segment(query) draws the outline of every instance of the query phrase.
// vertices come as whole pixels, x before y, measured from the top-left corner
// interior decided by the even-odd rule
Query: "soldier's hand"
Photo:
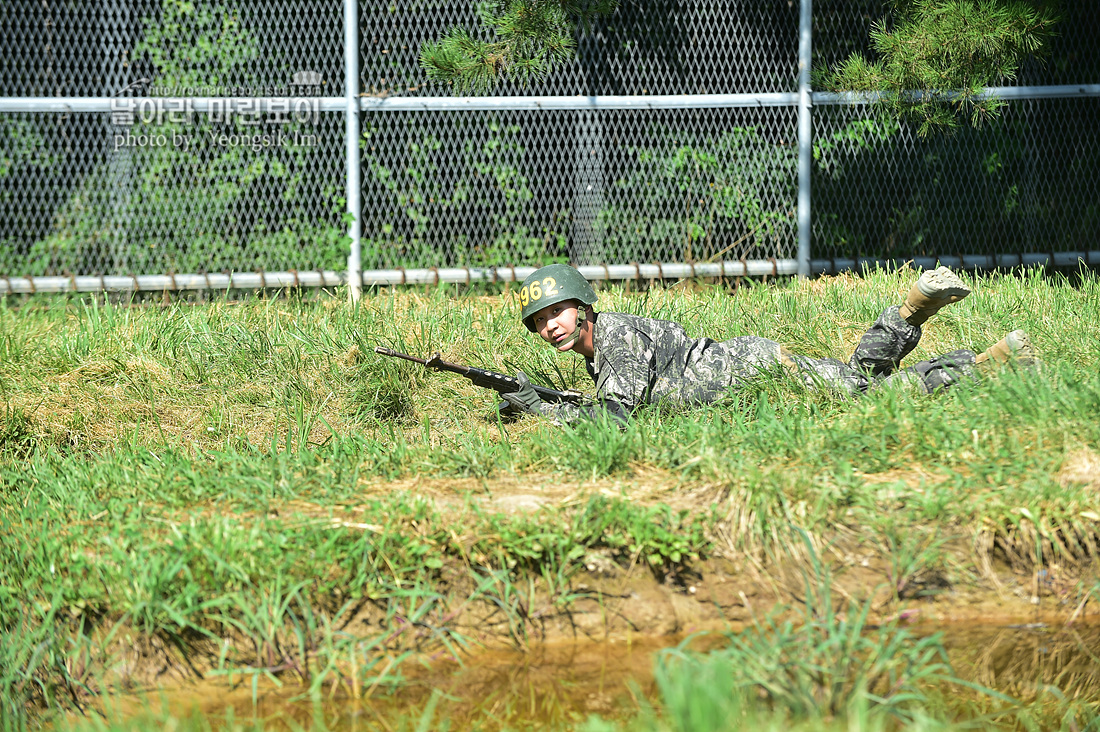
[[[541,414],[543,402],[523,372],[518,370],[516,377],[521,387],[517,392],[501,393],[501,397],[509,404],[514,411],[533,415]]]

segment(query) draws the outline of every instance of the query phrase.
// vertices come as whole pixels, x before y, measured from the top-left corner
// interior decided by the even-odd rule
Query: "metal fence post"
[[[352,304],[357,303],[361,295],[362,281],[361,238],[361,164],[359,150],[360,124],[359,75],[359,9],[358,0],[344,0],[345,37],[344,44],[345,55],[346,149],[346,189],[347,211],[350,219],[348,232],[351,247],[348,259],[348,273],[349,297]]]
[[[127,271],[127,262],[130,225],[129,216],[131,205],[130,197],[133,172],[133,148],[127,145],[114,147],[109,153],[108,163],[112,202],[110,234],[111,238],[110,260],[102,262],[102,269],[116,275]],[[127,0],[121,2],[116,0],[105,4],[101,9],[103,55],[102,66],[102,97],[114,97],[122,94],[129,84],[129,66],[125,61],[134,41],[129,37],[131,30],[131,3]],[[112,118],[109,129],[112,138],[120,134],[124,137],[130,128],[124,125],[118,125]]]
[[[574,144],[575,188],[573,199],[573,222],[569,260],[575,263],[606,263],[603,242],[596,225],[598,215],[604,204],[604,163],[603,116],[597,110],[581,110],[576,113],[574,124],[576,135]],[[584,72],[585,93],[594,96],[598,92],[596,79],[599,73],[601,49],[596,38],[597,29],[593,27],[584,32],[577,46],[578,61]]]
[[[813,163],[812,146],[811,66],[812,56],[812,0],[801,0],[799,55],[799,106],[798,129],[799,147],[798,172],[798,202],[797,206],[798,226],[798,277],[810,276],[811,240],[811,172]]]

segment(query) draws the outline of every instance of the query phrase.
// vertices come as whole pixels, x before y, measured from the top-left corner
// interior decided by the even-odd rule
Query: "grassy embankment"
[[[922,593],[995,581],[996,566],[1027,572],[1035,589],[1074,610],[1093,592],[1098,531],[1096,466],[1100,460],[1100,281],[1089,276],[1078,286],[1030,277],[981,279],[971,297],[934,318],[911,361],[958,347],[982,349],[1015,327],[1027,328],[1048,363],[1041,375],[1015,372],[934,397],[882,392],[852,402],[808,391],[785,379],[762,379],[725,403],[687,413],[647,412],[624,431],[598,423],[562,430],[535,419],[504,425],[492,418],[496,399],[461,379],[374,356],[374,344],[504,371],[591,390],[577,358],[537,346],[518,322],[514,299],[436,292],[375,295],[353,313],[340,301],[282,301],[129,309],[54,300],[0,306],[0,494],[0,616],[0,687],[6,724],[22,725],[36,708],[84,706],[101,687],[213,672],[284,679],[358,696],[401,681],[399,660],[415,650],[458,650],[481,635],[525,645],[554,618],[584,602],[607,617],[612,600],[578,574],[604,564],[688,587],[697,557],[720,555],[767,581],[770,569],[810,556],[793,532],[801,528],[836,571],[858,577],[866,595],[885,584],[891,609]],[[764,335],[806,355],[846,359],[862,331],[886,305],[899,302],[913,275],[879,275],[739,289],[603,291],[600,308],[678,320],[699,336]],[[540,511],[504,511],[532,500],[544,503]]]

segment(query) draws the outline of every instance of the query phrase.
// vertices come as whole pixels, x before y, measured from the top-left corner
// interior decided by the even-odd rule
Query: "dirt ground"
[[[550,588],[542,578],[516,584],[523,590],[509,613],[490,600],[468,601],[475,588],[468,568],[457,560],[444,567],[437,589],[446,599],[438,613],[416,628],[395,629],[382,608],[364,600],[340,629],[363,638],[408,631],[397,640],[413,647],[444,625],[468,644],[472,655],[511,650],[527,652],[574,643],[672,645],[685,636],[706,630],[736,630],[771,613],[796,612],[804,601],[811,566],[804,547],[794,541],[781,556],[732,551],[727,537],[715,536],[716,552],[673,576],[654,571],[642,561],[626,568],[598,550],[583,558],[583,569],[571,577],[567,587]],[[816,552],[830,575],[834,604],[840,612],[850,612],[848,603],[871,602],[870,623],[881,623],[896,619],[922,628],[971,623],[1006,626],[1061,626],[1086,623],[1100,617],[1100,603],[1088,593],[1096,584],[1095,568],[1050,566],[1041,569],[1025,568],[999,548],[995,537],[983,534],[980,547],[972,533],[945,546],[942,566],[914,574],[899,592],[891,581],[891,560],[878,545],[852,528],[837,527],[832,536],[812,536]],[[596,492],[649,505],[658,502],[699,511],[718,495],[713,486],[682,486],[666,474],[582,482],[526,476],[488,480],[412,480],[363,484],[363,499],[399,491],[432,499],[439,511],[458,510],[472,499],[487,510],[507,513],[530,512],[546,507],[581,506]],[[220,648],[212,642],[208,651],[184,658],[158,639],[131,640],[124,631],[118,637],[113,675],[123,688],[168,688],[181,684],[191,685],[215,666]],[[362,530],[372,530],[362,505],[320,506],[293,500],[269,509],[281,518],[304,517]],[[428,651],[438,660],[448,655],[437,647]],[[317,597],[318,608],[334,604]],[[561,601],[566,590],[572,601]]]
[[[536,594],[524,632],[531,643],[567,641],[571,639],[603,640],[688,634],[699,630],[738,627],[781,607],[797,606],[804,599],[809,566],[804,547],[790,546],[788,555],[751,557],[722,546],[729,543],[716,536],[717,552],[677,576],[663,576],[640,564],[624,568],[597,551],[584,558],[585,569],[572,579],[571,591],[586,595],[566,608],[554,607],[551,597]],[[839,527],[832,536],[812,536],[815,548],[830,574],[837,603],[872,601],[872,618],[879,622],[897,618],[910,622],[947,623],[970,622],[1066,623],[1100,615],[1100,603],[1087,595],[1096,580],[1094,567],[1053,565],[1038,569],[1021,567],[990,534],[975,535],[959,530],[960,538],[944,546],[944,567],[915,574],[898,593],[893,589],[889,556],[851,528]],[[699,510],[715,499],[717,491],[708,485],[682,486],[669,474],[655,473],[617,479],[578,482],[552,478],[533,480],[531,476],[459,480],[414,479],[368,485],[367,494],[402,491],[431,498],[441,510],[460,505],[470,495],[487,510],[511,513],[582,504],[597,492],[649,505],[660,501],[677,509]],[[456,619],[456,630],[488,646],[515,644],[516,630],[490,608],[466,606]],[[455,599],[467,588],[463,580],[454,576],[450,588]],[[923,473],[914,480],[929,480]]]
[[[574,579],[573,588],[589,595],[560,610],[544,610],[529,622],[530,643],[576,640],[618,640],[683,635],[705,630],[737,629],[782,607],[794,608],[805,596],[804,565],[771,566],[714,558],[695,564],[688,575],[673,579],[657,577],[645,567],[622,568],[597,556],[589,558],[588,569]],[[834,596],[838,602],[872,600],[872,622],[895,620],[925,624],[972,622],[1004,624],[1059,624],[1084,621],[1097,615],[1096,602],[1089,603],[1075,591],[1079,582],[1069,578],[1051,582],[995,565],[991,575],[969,577],[967,583],[936,582],[937,586],[921,588],[921,596],[897,599],[892,591],[881,559],[857,558],[853,565],[832,565]],[[512,637],[495,613],[481,614],[475,606],[458,618],[455,627],[463,634],[489,646],[511,643]]]

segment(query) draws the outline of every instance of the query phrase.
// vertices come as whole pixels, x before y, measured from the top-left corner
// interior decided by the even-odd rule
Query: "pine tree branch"
[[[892,14],[872,25],[870,36],[875,60],[854,53],[834,69],[815,72],[815,83],[833,91],[880,92],[879,108],[894,118],[915,121],[922,137],[937,131],[953,131],[965,119],[977,127],[997,117],[1004,103],[979,95],[984,88],[1015,77],[1020,64],[1028,58],[1043,56],[1059,17],[1057,0],[893,0],[888,4]]]
[[[574,33],[578,30],[587,31],[595,19],[609,15],[617,6],[619,0],[495,0],[481,6],[482,35],[493,34],[494,40],[482,40],[463,28],[454,28],[442,38],[425,43],[421,50],[420,63],[431,80],[450,84],[456,93],[470,92],[483,93],[505,80],[525,84],[542,78],[558,64],[569,59],[575,51]]]

